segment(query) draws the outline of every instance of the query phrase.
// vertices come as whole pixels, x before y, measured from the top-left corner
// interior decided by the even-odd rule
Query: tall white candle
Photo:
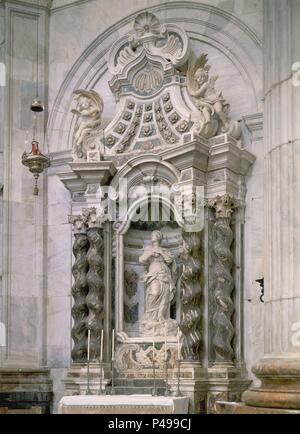
[[[88,329],[88,342],[87,355],[87,359],[89,362],[90,358],[90,329]]]
[[[101,331],[101,341],[100,356],[100,360],[102,363],[103,359],[103,328]]]
[[[155,343],[153,338],[153,363],[155,363]]]
[[[165,322],[165,361],[167,361],[167,322]]]
[[[112,361],[114,361],[114,347],[115,335],[115,331],[113,328],[112,333]]]
[[[177,335],[178,351],[178,360],[180,360],[180,330],[178,326]]]

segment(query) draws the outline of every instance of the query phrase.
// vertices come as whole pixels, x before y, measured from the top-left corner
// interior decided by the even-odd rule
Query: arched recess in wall
[[[262,56],[261,41],[255,32],[241,20],[233,15],[216,7],[196,2],[171,2],[147,8],[163,22],[172,22],[182,26],[186,31],[191,40],[192,46],[197,55],[207,52],[212,69],[211,74],[219,76],[217,85],[231,105],[231,113],[233,118],[237,119],[242,116],[255,113],[261,111],[262,85]],[[66,150],[71,148],[71,139],[75,121],[75,117],[70,112],[73,91],[80,88],[93,89],[101,93],[101,81],[109,79],[107,68],[107,54],[112,44],[119,35],[127,33],[128,24],[133,22],[137,12],[119,21],[97,37],[86,49],[70,70],[62,84],[57,94],[50,113],[48,124],[48,148],[50,152],[57,152]],[[114,113],[107,113],[104,106],[104,119],[110,120]]]

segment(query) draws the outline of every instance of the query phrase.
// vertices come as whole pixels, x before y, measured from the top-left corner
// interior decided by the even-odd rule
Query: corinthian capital
[[[230,218],[234,210],[237,206],[237,201],[231,195],[227,194],[226,194],[222,196],[217,196],[216,198],[210,199],[208,200],[208,204],[210,207],[215,209],[216,217],[217,218]]]
[[[80,233],[85,233],[86,231],[86,227],[84,219],[82,215],[69,215],[68,218],[69,223],[73,225],[73,229],[75,234]]]
[[[103,208],[99,207],[100,208],[92,207],[90,208],[86,208],[82,209],[83,217],[88,229],[93,228],[100,228],[104,225],[103,224],[107,219]]]

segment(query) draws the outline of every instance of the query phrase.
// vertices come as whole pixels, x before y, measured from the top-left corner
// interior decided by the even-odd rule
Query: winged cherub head
[[[209,78],[208,72],[210,68],[208,65],[204,67],[202,67],[197,69],[195,73],[195,79],[198,85],[200,85],[200,86],[205,83],[208,82]]]

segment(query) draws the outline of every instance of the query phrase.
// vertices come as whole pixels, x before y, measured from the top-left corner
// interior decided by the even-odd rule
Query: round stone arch
[[[111,181],[110,186],[117,190],[120,180],[126,178],[128,184],[128,188],[137,186],[143,184],[145,177],[157,177],[162,182],[170,187],[179,181],[180,177],[180,171],[169,162],[162,160],[161,157],[154,154],[146,154],[137,156],[129,160],[123,167],[119,169],[117,173]]]

